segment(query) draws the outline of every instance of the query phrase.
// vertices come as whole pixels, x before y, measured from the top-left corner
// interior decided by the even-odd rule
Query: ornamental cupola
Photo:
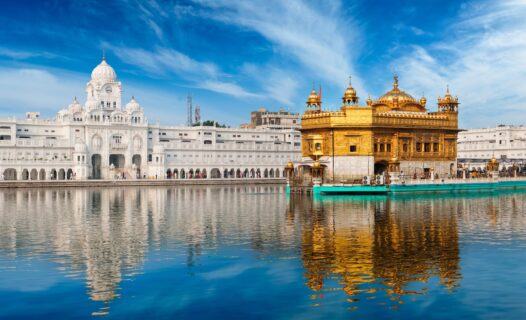
[[[321,98],[315,90],[313,85],[313,88],[309,96],[308,97],[306,104],[307,106],[307,112],[321,111]]]
[[[343,104],[347,106],[352,105],[357,105],[358,103],[359,98],[358,97],[356,91],[352,86],[351,79],[351,77],[349,77],[349,84],[347,88],[344,93],[344,94],[342,98]]]
[[[450,94],[449,87],[448,85],[444,97],[438,97],[438,108],[439,112],[458,112],[458,107],[459,103],[458,101],[458,97],[454,97]]]
[[[103,55],[101,63],[94,68],[91,74],[91,80],[98,83],[103,84],[113,82],[115,82],[117,78],[116,73],[112,67],[107,63],[104,55]]]
[[[420,103],[424,108],[427,102],[427,100],[423,94],[422,97],[420,99]]]

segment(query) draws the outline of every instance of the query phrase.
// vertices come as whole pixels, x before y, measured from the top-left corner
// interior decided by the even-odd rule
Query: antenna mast
[[[192,111],[192,97],[190,93],[189,93],[187,97],[187,126],[192,126],[193,122]]]
[[[201,122],[200,107],[199,105],[196,105],[195,110],[195,115],[194,113],[195,119],[195,123],[199,123]]]

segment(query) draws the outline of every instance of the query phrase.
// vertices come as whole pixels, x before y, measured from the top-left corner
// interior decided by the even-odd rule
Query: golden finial
[[[350,74],[349,77],[349,86],[353,85],[352,84],[352,82],[351,79],[352,81],[352,77]]]
[[[102,52],[102,61],[105,61],[106,60],[105,55],[105,50],[103,47]]]
[[[394,81],[393,86],[396,90],[398,87],[398,76],[395,72],[394,77]]]

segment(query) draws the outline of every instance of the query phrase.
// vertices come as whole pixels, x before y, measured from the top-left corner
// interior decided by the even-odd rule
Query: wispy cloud
[[[209,80],[204,80],[206,81],[201,82],[196,85],[197,87],[209,90],[215,92],[229,95],[240,98],[251,97],[261,97],[254,93],[249,92],[245,90],[240,86],[233,83],[222,82]]]
[[[445,92],[436,84],[450,84],[452,91],[460,96],[462,121],[466,126],[495,125],[495,121],[514,123],[523,122],[524,104],[526,97],[526,70],[522,67],[526,58],[526,39],[523,34],[526,29],[526,1],[500,1],[498,2],[476,2],[462,9],[466,14],[460,17],[459,22],[452,26],[444,39],[427,47],[413,46],[410,55],[404,56],[393,63],[402,75],[404,84],[413,91],[420,92],[424,91],[434,97]]]
[[[38,57],[50,59],[57,57],[53,54],[48,52],[39,52],[31,51],[15,50],[7,48],[1,48],[0,46],[0,56],[2,56],[18,60],[23,60]]]
[[[114,47],[107,45],[122,61],[141,68],[157,76],[170,76],[177,75],[187,82],[187,86],[199,88],[239,98],[254,97],[259,97],[259,95],[249,92],[236,83],[220,80],[223,78],[228,78],[228,76],[222,72],[216,64],[208,62],[201,62],[193,59],[177,50],[165,48],[158,48],[152,51],[147,51],[143,49],[131,48]]]
[[[86,80],[68,73],[53,73],[45,70],[33,68],[11,69],[13,68],[0,68],[0,112],[13,115],[13,112],[19,116],[23,115],[27,111],[41,111],[50,116],[60,109],[66,107],[75,96],[81,97]]]
[[[343,11],[339,1],[323,1],[323,8],[319,8],[305,1],[246,1],[224,0],[213,1],[203,0],[196,0],[197,3],[212,10],[207,17],[247,30],[255,31],[272,43],[277,53],[296,63],[296,67],[307,69],[310,74],[310,79],[325,81],[336,86],[340,86],[346,82],[350,73],[355,74],[356,86],[360,88],[361,84],[360,78],[353,66],[353,62],[360,51],[360,40],[361,36],[353,20],[342,18]],[[353,52],[349,48],[349,39],[353,40]]]

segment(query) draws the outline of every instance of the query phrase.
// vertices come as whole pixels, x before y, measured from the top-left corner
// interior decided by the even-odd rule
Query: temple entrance
[[[111,154],[109,158],[110,167],[113,163],[114,168],[124,168],[125,164],[125,156],[121,154]]]
[[[386,172],[388,167],[388,165],[387,161],[379,161],[381,162],[376,162],[374,165],[374,174],[382,174]]]
[[[101,155],[99,154],[94,154],[92,157],[92,179],[101,179]]]
[[[140,155],[136,154],[137,155],[133,155],[132,160],[132,164],[135,165],[137,176],[137,178],[140,178],[141,176],[141,165],[142,159]]]

